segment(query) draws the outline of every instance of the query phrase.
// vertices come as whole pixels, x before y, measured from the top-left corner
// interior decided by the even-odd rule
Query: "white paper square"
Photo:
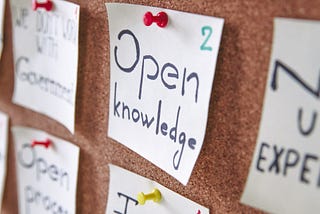
[[[247,182],[241,201],[246,204],[274,213],[320,213],[319,175],[320,171],[319,117],[318,112],[320,108],[319,102],[320,78],[320,51],[320,22],[294,19],[276,18],[274,24],[273,48],[270,62],[269,73],[259,134],[256,147]]]
[[[110,39],[110,85],[109,124],[108,135],[139,154],[176,178],[186,186],[202,146],[205,134],[210,96],[224,19],[223,19],[146,6],[111,3],[107,3]],[[169,21],[165,28],[161,28],[154,24],[148,27],[143,24],[143,15],[149,10],[155,15],[163,10],[168,15]]]
[[[55,137],[44,132],[35,129],[17,126],[12,128],[15,146],[18,191],[19,213],[23,214],[50,213],[76,213],[76,195],[79,159],[79,148],[71,143]],[[49,138],[53,145],[46,148],[40,145],[33,147],[31,146],[33,141],[44,141]]]
[[[53,0],[53,10],[49,12],[39,7],[36,12],[32,10],[32,1],[22,0],[10,0],[11,6],[13,30],[13,48],[14,58],[15,80],[13,102],[20,105],[44,114],[58,121],[68,128],[71,133],[74,133],[77,76],[78,58],[78,50],[79,6],[70,2],[59,0]]]
[[[5,182],[7,171],[7,164],[8,136],[9,117],[5,114],[6,113],[0,112],[0,210],[1,208],[1,207],[3,199],[3,195],[5,186]]]
[[[4,24],[5,8],[5,0],[0,0],[0,41],[1,39],[0,46],[0,56],[1,58],[3,47],[4,31]]]
[[[109,192],[106,214],[121,213],[140,214],[144,213],[161,214],[176,214],[180,213],[187,214],[209,214],[209,209],[198,204],[180,195],[157,183],[153,181],[141,176],[111,164],[109,164],[110,175]],[[137,196],[140,191],[147,194],[155,188],[157,188],[161,194],[161,202],[146,201],[144,205],[137,204]]]

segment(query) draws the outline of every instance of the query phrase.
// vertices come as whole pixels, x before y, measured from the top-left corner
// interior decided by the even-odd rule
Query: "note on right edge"
[[[320,143],[319,139],[320,131],[319,127],[320,79],[320,22],[294,19],[276,18],[274,24],[273,46],[269,69],[268,81],[266,87],[264,106],[257,143],[252,162],[245,190],[241,199],[242,203],[274,213],[320,213]]]
[[[106,214],[141,214],[145,213],[160,214],[209,214],[209,209],[198,204],[180,195],[153,181],[114,165],[110,164],[109,163],[110,179],[108,201],[106,212]],[[160,191],[161,197],[159,202],[155,202],[151,200],[147,200],[144,205],[139,204],[137,197],[138,193],[142,192],[147,194],[156,188]]]

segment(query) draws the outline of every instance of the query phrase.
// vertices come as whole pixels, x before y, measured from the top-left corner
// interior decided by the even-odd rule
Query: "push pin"
[[[45,146],[43,147],[47,148],[53,143],[48,139],[44,141],[36,141],[34,140],[31,145],[31,147],[40,146]]]
[[[38,0],[33,0],[32,3],[32,7],[34,11],[38,9],[39,8],[43,8],[47,11],[51,11],[53,7],[53,4],[51,0],[45,0],[47,1],[42,3],[38,2],[36,1]]]
[[[137,197],[137,199],[140,205],[144,205],[147,200],[153,200],[155,202],[160,202],[162,198],[160,191],[156,188],[152,190],[152,192],[148,194],[144,194],[143,192],[140,192]]]
[[[150,12],[146,12],[143,19],[144,23],[146,26],[150,26],[151,24],[155,22],[158,26],[163,28],[166,27],[166,26],[168,22],[168,15],[164,12],[160,12],[155,16]]]

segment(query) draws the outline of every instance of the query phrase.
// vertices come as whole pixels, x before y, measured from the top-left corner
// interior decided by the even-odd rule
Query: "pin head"
[[[151,24],[155,22],[158,26],[163,28],[167,26],[168,20],[168,15],[164,12],[160,12],[155,16],[150,12],[146,12],[143,18],[144,23],[146,26],[150,26]]]
[[[31,145],[31,147],[39,146],[43,146],[43,147],[47,148],[53,143],[48,139],[44,140],[46,141],[38,141],[34,140]]]
[[[137,201],[138,201],[140,205],[144,205],[147,200],[153,200],[155,202],[160,202],[162,198],[161,193],[156,187],[152,192],[148,194],[144,194],[143,192],[140,192],[137,197]]]
[[[33,0],[32,3],[32,8],[34,11],[38,9],[39,8],[43,8],[47,11],[51,11],[53,7],[53,4],[51,0],[45,0],[47,1],[42,3],[38,2],[36,1],[38,0]]]

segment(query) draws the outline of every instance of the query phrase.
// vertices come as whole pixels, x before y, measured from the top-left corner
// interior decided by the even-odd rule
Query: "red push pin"
[[[32,7],[34,11],[38,9],[39,8],[43,8],[47,11],[51,11],[53,7],[53,3],[49,0],[45,0],[47,1],[42,3],[37,2],[37,0],[33,0],[32,3]]]
[[[158,26],[163,28],[166,27],[166,26],[168,22],[168,15],[164,12],[160,12],[155,16],[150,12],[146,12],[143,18],[144,23],[146,26],[150,26],[151,24],[155,22]]]
[[[48,148],[51,144],[52,142],[48,139],[44,140],[46,141],[38,141],[34,140],[31,145],[31,147],[34,147],[38,145],[45,146],[43,147]]]

